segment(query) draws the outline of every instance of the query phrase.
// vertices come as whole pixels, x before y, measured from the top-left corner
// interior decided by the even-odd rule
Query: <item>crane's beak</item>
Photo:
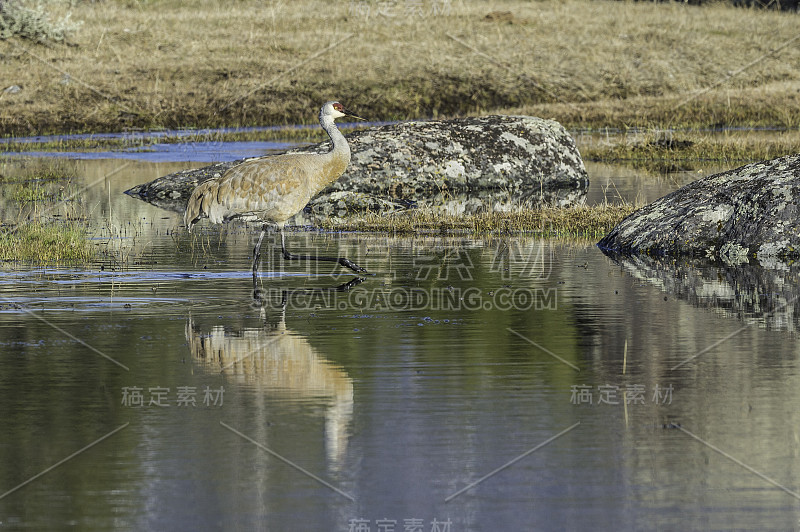
[[[367,120],[352,113],[352,112],[345,108],[343,108],[342,111],[346,116],[357,119],[358,120],[365,121]]]

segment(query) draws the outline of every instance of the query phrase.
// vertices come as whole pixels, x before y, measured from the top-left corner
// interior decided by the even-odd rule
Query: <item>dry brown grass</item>
[[[800,122],[799,64],[800,41],[770,53],[797,36],[798,16],[786,13],[737,9],[722,4],[700,7],[672,4],[564,0],[559,2],[497,1],[490,3],[451,0],[448,15],[405,16],[403,2],[396,2],[392,16],[375,15],[379,2],[355,0],[333,4],[323,0],[213,2],[209,1],[149,3],[111,0],[97,3],[82,2],[72,8],[73,20],[84,21],[70,46],[41,47],[19,39],[0,42],[3,65],[0,86],[19,85],[23,90],[16,94],[0,93],[0,133],[15,134],[78,130],[118,130],[128,127],[209,126],[313,122],[319,102],[339,98],[368,118],[380,120],[505,111],[553,117],[570,126],[763,124],[793,126]],[[491,10],[511,11],[513,18],[484,19]],[[722,81],[716,88],[682,105],[686,98]],[[353,8],[372,9],[370,18]],[[433,2],[421,2],[428,12]]]

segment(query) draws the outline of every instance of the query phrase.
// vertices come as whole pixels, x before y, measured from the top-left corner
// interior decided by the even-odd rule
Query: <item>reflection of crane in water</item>
[[[286,154],[252,159],[231,168],[220,177],[211,179],[197,186],[190,197],[184,219],[189,229],[203,217],[208,217],[212,223],[220,223],[235,219],[264,222],[260,236],[254,250],[253,268],[254,283],[260,258],[260,249],[266,230],[270,224],[276,225],[280,233],[282,253],[286,260],[310,260],[334,262],[358,272],[367,271],[346,258],[302,255],[292,254],[286,250],[283,229],[285,222],[304,208],[312,197],[342,175],[350,161],[350,148],[345,138],[335,125],[335,119],[346,116],[362,120],[345,109],[339,102],[331,101],[322,106],[319,116],[320,123],[331,139],[333,146],[331,152],[320,154]]]
[[[349,437],[349,427],[353,414],[354,392],[352,379],[343,368],[330,362],[313,347],[306,338],[286,328],[284,312],[268,321],[263,307],[264,327],[246,327],[238,331],[227,330],[219,324],[203,331],[190,316],[187,322],[185,335],[193,358],[204,369],[212,373],[221,374],[231,382],[252,390],[257,402],[254,407],[266,411],[270,398],[279,397],[288,405],[302,405],[305,411],[308,405],[322,400],[325,404],[325,445],[330,467],[336,471],[342,466]]]

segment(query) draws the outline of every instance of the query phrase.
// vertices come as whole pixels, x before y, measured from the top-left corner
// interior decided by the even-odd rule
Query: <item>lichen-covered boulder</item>
[[[623,254],[641,254],[698,257],[720,260],[728,264],[739,264],[754,259],[767,263],[797,259],[800,254],[800,155],[792,155],[748,165],[701,179],[683,187],[638,210],[626,218],[597,244],[602,249]]]
[[[585,188],[588,181],[583,162],[571,136],[558,122],[539,118],[522,116],[488,116],[484,117],[437,121],[400,123],[362,130],[348,135],[352,154],[350,165],[345,173],[330,189],[356,191],[416,201],[444,191],[461,192],[501,188],[515,190],[534,190],[558,188]],[[326,151],[330,149],[330,142],[325,142],[301,151]]]
[[[583,162],[572,138],[564,128],[555,121],[523,116],[489,116],[485,117],[435,121],[398,123],[356,131],[346,135],[351,148],[351,162],[343,176],[317,196],[316,206],[333,192],[341,192],[334,200],[337,204],[344,200],[349,205],[386,206],[385,200],[424,204],[437,195],[500,189],[525,195],[547,196],[546,191],[563,188],[585,190],[588,180]],[[221,175],[228,169],[244,161],[244,159],[175,173],[132,188],[125,193],[167,209],[182,211],[195,187],[206,180]],[[296,149],[291,152],[323,152],[330,150],[330,141]],[[365,201],[364,194],[375,196],[375,201]],[[343,196],[352,193],[358,194],[347,201]]]

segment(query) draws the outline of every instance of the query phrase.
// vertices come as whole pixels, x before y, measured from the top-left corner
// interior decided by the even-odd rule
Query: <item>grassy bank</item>
[[[55,18],[67,11],[82,24],[63,44],[44,46],[17,37],[0,42],[3,67],[1,87],[20,86],[19,92],[0,92],[0,134],[11,135],[73,131],[117,131],[128,128],[314,123],[319,102],[338,98],[372,121],[500,112],[531,114],[555,118],[570,127],[762,125],[795,126],[800,123],[799,62],[797,15],[765,10],[738,9],[721,4],[704,6],[572,0],[557,2],[498,1],[491,4],[453,0],[443,12],[433,12],[433,2],[421,2],[419,14],[403,4],[356,0],[333,4],[320,0],[288,2],[226,2],[166,0],[157,4],[113,0],[95,3],[48,3]],[[510,15],[487,17],[489,11],[509,11]]]
[[[584,159],[592,161],[613,162],[624,162],[634,166],[655,161],[666,161],[672,163],[695,161],[744,162],[770,159],[789,154],[800,153],[800,130],[788,130],[786,131],[731,131],[720,133],[699,133],[649,132],[642,135],[620,135],[612,138],[611,142],[595,143],[582,147],[581,152]]]

